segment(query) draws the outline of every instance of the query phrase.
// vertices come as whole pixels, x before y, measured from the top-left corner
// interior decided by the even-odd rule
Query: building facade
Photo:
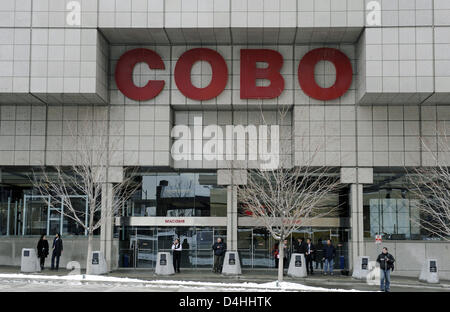
[[[216,237],[224,237],[229,249],[238,250],[245,269],[273,267],[272,249],[275,243],[266,230],[239,205],[237,189],[245,180],[238,169],[233,179],[223,169],[228,166],[227,147],[223,158],[196,154],[196,144],[204,144],[213,136],[203,131],[209,127],[278,125],[279,129],[279,161],[282,166],[300,166],[313,157],[313,165],[334,168],[343,185],[342,190],[326,199],[329,207],[340,207],[339,212],[313,221],[293,234],[291,238],[310,237],[314,243],[332,238],[338,248],[336,263],[350,269],[358,256],[369,255],[373,261],[380,248],[375,243],[375,235],[383,234],[383,241],[397,260],[396,275],[417,276],[426,258],[438,258],[442,278],[450,278],[450,244],[431,235],[421,227],[415,199],[409,194],[404,174],[413,167],[433,165],[439,131],[448,129],[450,117],[450,3],[445,0],[193,0],[0,0],[0,264],[13,265],[20,263],[20,248],[34,246],[40,234],[52,235],[60,231],[66,241],[62,265],[72,260],[84,261],[85,232],[78,224],[47,205],[31,185],[30,176],[40,167],[69,166],[77,149],[71,131],[89,120],[92,124],[107,123],[110,148],[107,188],[120,181],[124,168],[134,167],[141,187],[119,215],[105,220],[94,242],[105,254],[111,270],[121,267],[137,268],[154,266],[156,252],[169,250],[174,237],[180,237],[184,248],[182,266],[194,268],[211,267],[212,261],[211,246]],[[179,134],[173,134],[178,125],[193,130],[200,126],[204,141],[192,142],[192,157],[174,159],[172,151]],[[250,138],[237,140],[231,153],[239,169],[252,168],[260,164],[249,156]],[[73,198],[81,210],[88,209],[85,196]],[[238,146],[248,147],[241,154]]]

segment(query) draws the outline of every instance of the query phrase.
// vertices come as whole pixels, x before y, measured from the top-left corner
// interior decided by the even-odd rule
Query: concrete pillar
[[[227,188],[227,239],[226,241],[227,245],[227,249],[231,251],[237,251],[237,235],[238,229],[237,222],[238,218],[237,205],[237,186],[228,185]]]
[[[238,202],[237,197],[238,185],[245,185],[247,182],[247,170],[226,169],[218,170],[217,174],[218,178],[218,185],[223,185],[227,187],[227,241],[226,239],[227,247],[228,251],[237,251],[237,244],[238,222],[238,213],[237,208]]]
[[[351,228],[350,247],[350,261],[349,266],[350,270],[353,270],[353,266],[358,263],[359,257],[364,255],[364,241],[363,218],[363,184],[351,184],[350,187],[349,201],[350,207],[350,224]]]
[[[114,218],[113,214],[111,213],[112,193],[113,183],[104,183],[102,186],[102,203],[101,212],[102,216],[100,232],[100,250],[105,257],[108,272],[112,271],[113,267],[112,261],[113,257],[112,253]]]
[[[365,256],[364,243],[363,210],[363,184],[369,184],[373,183],[373,168],[354,168],[341,168],[341,183],[345,183],[350,185],[349,199],[350,213],[350,222],[351,232],[349,244],[349,268],[352,272],[354,265],[358,263],[359,256]]]

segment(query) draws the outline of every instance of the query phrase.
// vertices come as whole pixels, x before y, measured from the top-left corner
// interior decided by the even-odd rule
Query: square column
[[[350,247],[350,259],[351,261],[349,266],[350,270],[353,270],[353,265],[357,263],[358,257],[364,255],[364,240],[363,217],[363,184],[351,184],[350,187],[349,201],[350,203],[350,224],[351,228]]]
[[[349,202],[350,210],[350,222],[351,230],[349,246],[349,268],[352,272],[354,264],[357,262],[359,256],[364,256],[365,251],[364,248],[364,238],[363,215],[363,184],[369,184],[373,183],[373,168],[341,168],[341,183],[350,184]]]
[[[237,186],[228,185],[227,188],[227,242],[226,240],[228,250],[237,251],[237,234],[238,230],[237,221],[238,220],[237,213],[238,215],[237,208]]]
[[[107,265],[108,272],[112,271],[118,264],[113,265],[112,262],[113,257],[112,252],[113,238],[114,216],[111,212],[112,195],[113,183],[104,183],[102,186],[102,200],[101,215],[100,240],[100,251],[104,254]]]
[[[227,249],[230,251],[237,251],[237,243],[238,221],[238,213],[237,208],[238,198],[237,200],[238,185],[245,185],[247,181],[247,170],[225,170],[218,170],[217,174],[218,178],[218,185],[227,185]]]

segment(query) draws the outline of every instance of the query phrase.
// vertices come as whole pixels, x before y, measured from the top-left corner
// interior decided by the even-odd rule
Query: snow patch
[[[165,288],[175,288],[175,287],[211,290],[215,290],[240,291],[244,290],[249,291],[304,291],[327,292],[357,292],[358,290],[331,289],[327,288],[309,286],[298,283],[286,282],[277,283],[276,281],[262,284],[246,282],[238,283],[199,282],[197,281],[161,280],[145,280],[129,278],[105,276],[99,275],[70,275],[60,276],[37,274],[0,274],[0,279],[6,280],[11,279],[16,279],[30,280],[36,283],[66,282],[69,285],[82,285],[81,281],[86,282],[91,282],[106,283],[110,282],[123,284],[130,283],[141,284],[137,286]],[[127,285],[127,287],[132,287],[136,285]]]

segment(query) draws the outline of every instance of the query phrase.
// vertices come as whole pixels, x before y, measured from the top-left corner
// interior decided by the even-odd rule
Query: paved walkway
[[[145,280],[174,280],[187,281],[228,283],[245,282],[263,283],[275,281],[277,278],[277,271],[269,269],[261,270],[243,270],[242,276],[224,276],[220,274],[216,274],[207,269],[196,269],[198,270],[187,269],[183,270],[178,274],[170,276],[159,276],[155,275],[153,270],[145,269],[120,269],[106,275],[109,276],[135,278]],[[285,275],[285,282],[295,282],[310,286],[330,288],[349,289],[353,289],[365,291],[378,291],[378,285],[369,285],[365,282],[353,279],[348,276],[337,275],[331,276],[324,276],[318,273],[306,278],[292,278]],[[394,276],[391,280],[391,292],[401,291],[414,292],[424,291],[429,292],[450,292],[450,281],[443,281],[439,284],[434,285],[422,283],[415,278],[398,277]],[[68,275],[69,271],[61,268],[58,272],[47,269],[40,273],[34,273],[38,275],[56,275],[61,276]],[[20,273],[20,267],[0,266],[0,273]],[[96,288],[89,288],[91,291]],[[84,270],[80,273],[83,274]]]

